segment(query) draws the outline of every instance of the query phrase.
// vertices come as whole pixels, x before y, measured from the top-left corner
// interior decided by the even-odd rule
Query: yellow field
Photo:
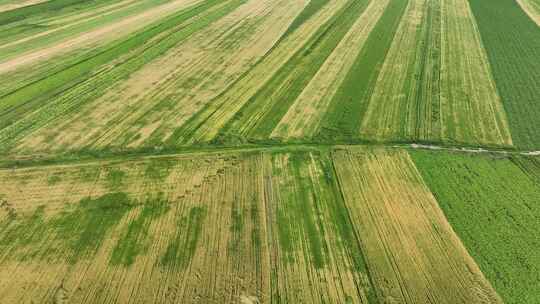
[[[342,188],[344,199],[361,244],[372,281],[376,289],[377,297],[384,303],[502,303],[502,301],[482,274],[450,226],[432,194],[424,183],[414,164],[407,153],[403,151],[365,150],[353,150],[334,153],[334,160]]]
[[[0,218],[0,294],[6,303],[47,302],[62,298],[66,303],[256,303],[291,302],[327,303],[501,303],[499,299],[446,221],[433,196],[425,186],[406,152],[398,150],[339,149],[333,152],[307,148],[296,151],[265,150],[139,158],[135,160],[107,161],[0,170],[1,207]]]

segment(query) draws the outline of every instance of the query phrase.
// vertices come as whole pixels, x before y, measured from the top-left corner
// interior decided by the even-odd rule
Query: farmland
[[[540,301],[539,219],[540,183],[540,0],[13,0],[0,0],[0,303],[219,303],[260,304],[267,303],[404,304],[536,303]]]
[[[0,183],[2,189],[0,294],[7,301],[46,301],[58,297],[78,303],[115,303],[119,302],[142,303],[150,301],[201,303],[237,303],[241,298],[266,303],[288,303],[308,299],[312,303],[424,303],[428,299],[436,299],[437,303],[456,303],[451,299],[458,298],[463,302],[501,303],[500,299],[452,230],[406,151],[355,147],[327,150],[305,147],[290,151],[279,149],[256,149],[235,152],[191,153],[181,155],[87,162],[68,165],[32,166],[25,168],[0,170]],[[21,292],[31,284],[38,284],[31,291]],[[7,273],[19,273],[16,278],[8,278]],[[409,249],[399,246],[401,237]],[[422,275],[419,279],[416,272],[421,269]]]
[[[0,13],[1,26],[10,34],[0,37],[0,75],[6,79],[0,86],[0,149],[2,153],[20,155],[77,153],[81,151],[142,150],[151,148],[172,149],[194,146],[307,143],[416,142],[456,145],[535,149],[536,73],[511,77],[507,71],[534,70],[538,27],[515,2],[511,11],[520,16],[514,21],[527,31],[513,36],[510,26],[494,34],[485,32],[484,14],[478,15],[478,1],[452,0],[442,2],[427,0],[358,1],[354,0],[322,1],[185,0],[101,1],[86,3],[55,0],[36,13],[31,6]],[[515,50],[503,45],[519,45],[520,56],[510,54]],[[28,30],[27,23],[48,25]],[[516,62],[496,60],[507,57]],[[498,43],[507,39],[516,43]]]
[[[438,200],[446,216],[486,276],[493,284],[506,303],[537,303],[540,295],[538,269],[540,262],[537,252],[540,241],[538,236],[540,209],[538,204],[540,197],[540,186],[539,182],[540,164],[538,159],[524,157],[498,158],[418,152],[412,154],[416,164],[430,188]]]
[[[540,138],[538,133],[540,108],[538,103],[540,75],[536,72],[540,69],[540,61],[537,60],[540,55],[540,26],[533,21],[519,6],[515,1],[508,0],[504,1],[498,1],[493,5],[486,5],[486,1],[470,0],[471,8],[477,21],[479,31],[489,59],[495,81],[508,117],[510,128],[516,145],[525,148],[531,149],[540,147]],[[503,19],[512,23],[504,25],[499,21]]]

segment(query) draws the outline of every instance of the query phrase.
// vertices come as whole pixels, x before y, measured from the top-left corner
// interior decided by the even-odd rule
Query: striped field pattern
[[[0,0],[0,303],[62,303],[309,304],[540,304],[540,0]]]
[[[509,83],[499,75],[506,66],[496,61],[497,50],[493,48],[477,23],[478,17],[467,0],[345,0],[323,1],[190,0],[98,1],[88,4],[65,0],[64,7],[30,11],[25,19],[7,13],[35,7],[29,6],[0,13],[0,30],[11,33],[0,37],[0,75],[4,81],[0,85],[0,153],[14,155],[49,154],[69,152],[141,150],[199,145],[240,145],[248,143],[348,143],[365,141],[386,142],[421,142],[454,145],[535,148],[540,133],[532,134],[525,125],[534,117],[520,114],[513,99],[507,97]],[[536,1],[524,1],[528,14],[522,13],[522,23],[531,23]],[[540,104],[523,100],[531,113],[537,113]],[[540,37],[540,30],[522,33],[530,37]],[[28,28],[28,22],[43,25],[38,28]]]

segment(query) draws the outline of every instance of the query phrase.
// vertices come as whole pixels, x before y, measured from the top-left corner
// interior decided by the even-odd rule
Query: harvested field
[[[366,150],[338,151],[333,156],[345,203],[358,236],[378,299],[383,303],[503,303],[500,299],[466,250],[439,208],[437,202],[423,181],[408,154],[403,151],[386,151],[378,149],[373,151]]]
[[[42,166],[14,169],[0,169],[1,208],[0,217],[0,294],[7,303],[48,302],[58,297],[76,303],[242,303],[249,300],[255,303],[394,303],[501,303],[499,299],[451,229],[405,151],[342,147],[335,151],[306,148],[293,150],[263,149],[240,152],[177,155]]]
[[[258,208],[261,200],[263,183],[260,156],[242,156],[233,155],[225,157],[198,157],[194,159],[166,159],[61,167],[2,172],[2,195],[12,209],[14,217],[2,219],[1,248],[0,294],[6,303],[49,302],[61,292],[65,301],[73,303],[141,303],[155,302],[166,303],[239,303],[242,297],[262,298],[268,290],[268,259],[265,243],[253,241],[265,237],[263,210]],[[18,273],[17,278],[7,278],[8,273]],[[6,173],[13,183],[6,185]],[[24,292],[27,286],[34,286],[31,290]]]
[[[540,199],[540,161],[540,131],[539,0],[4,0],[0,0],[0,303],[112,303],[253,304],[277,303],[350,304],[416,304],[537,303],[540,295],[537,203]]]
[[[415,162],[424,179],[437,198],[444,213],[483,272],[506,303],[537,303],[540,298],[540,255],[540,238],[537,233],[540,228],[540,159],[531,157],[505,157],[466,155],[415,151],[412,155]]]

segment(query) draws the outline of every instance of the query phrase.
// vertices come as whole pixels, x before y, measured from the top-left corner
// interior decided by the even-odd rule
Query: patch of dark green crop
[[[540,148],[540,91],[540,28],[523,10],[515,0],[499,0],[495,1],[475,0],[469,0],[470,6],[476,21],[484,47],[486,51],[495,83],[507,115],[513,142],[517,147],[525,149],[535,149]]]
[[[170,204],[161,194],[156,198],[148,199],[140,206],[141,210],[139,215],[133,220],[129,224],[126,231],[120,238],[113,249],[110,261],[111,265],[119,265],[128,266],[132,264],[137,256],[146,252],[152,239],[149,233],[150,225],[170,210]]]
[[[309,2],[299,15],[294,19],[280,39],[282,40],[299,28],[303,24],[318,12],[330,1],[328,0],[310,0]]]
[[[115,190],[121,188],[124,183],[124,179],[126,175],[126,174],[123,170],[116,168],[109,168],[106,175],[107,187],[112,190]]]
[[[97,180],[99,177],[100,172],[100,168],[96,166],[90,166],[88,167],[83,167],[79,169],[79,180],[83,182],[91,182]]]
[[[145,169],[145,177],[158,181],[162,181],[166,179],[170,175],[171,171],[175,164],[175,161],[171,160],[161,159],[153,159],[148,162]]]
[[[174,238],[167,247],[165,254],[161,258],[159,263],[163,266],[168,266],[177,267],[183,269],[190,263],[195,253],[202,230],[207,211],[204,207],[193,207],[189,212],[188,216],[178,220]]]
[[[22,260],[37,253],[38,249],[35,248],[28,251],[28,247],[37,244],[42,239],[43,235],[46,231],[45,229],[46,225],[44,219],[44,206],[40,206],[30,215],[26,216],[13,213],[8,217],[0,221],[0,247],[4,253],[7,252],[13,252],[17,257],[17,258]]]
[[[49,186],[52,186],[58,184],[62,179],[62,178],[61,174],[54,174],[49,176],[48,175],[47,182]]]
[[[46,225],[55,231],[57,240],[65,245],[57,248],[62,251],[67,248],[69,250],[66,256],[68,262],[73,263],[77,262],[81,258],[95,254],[103,242],[108,232],[118,224],[121,219],[133,206],[133,205],[126,193],[120,192],[109,193],[95,199],[89,198],[82,199],[78,205],[76,205],[74,210],[66,210],[60,215],[48,221]]]
[[[244,230],[244,215],[240,206],[238,206],[238,202],[235,200],[231,209],[231,216],[232,222],[230,227],[230,231],[232,235],[232,239],[229,245],[229,249],[234,252],[234,251],[238,251]]]
[[[254,250],[254,252],[260,253],[261,251],[262,240],[261,239],[261,232],[260,225],[261,225],[259,217],[259,210],[258,206],[259,202],[258,200],[253,200],[251,204],[250,212],[250,216],[253,226],[251,233],[251,240]],[[257,255],[260,256],[260,254]]]
[[[389,1],[388,6],[368,37],[356,58],[354,63],[333,98],[328,109],[323,118],[320,133],[316,136],[323,140],[352,140],[356,137],[366,110],[381,68],[392,43],[395,34],[408,2],[408,0]]]
[[[366,7],[368,1],[350,1],[317,31],[315,35],[278,70],[273,76],[233,117],[220,132],[219,136],[230,137],[241,126],[249,124],[248,137],[257,138],[267,138],[283,116],[308,84]],[[263,104],[272,103],[270,107],[259,117],[255,118],[252,114],[258,112]]]

